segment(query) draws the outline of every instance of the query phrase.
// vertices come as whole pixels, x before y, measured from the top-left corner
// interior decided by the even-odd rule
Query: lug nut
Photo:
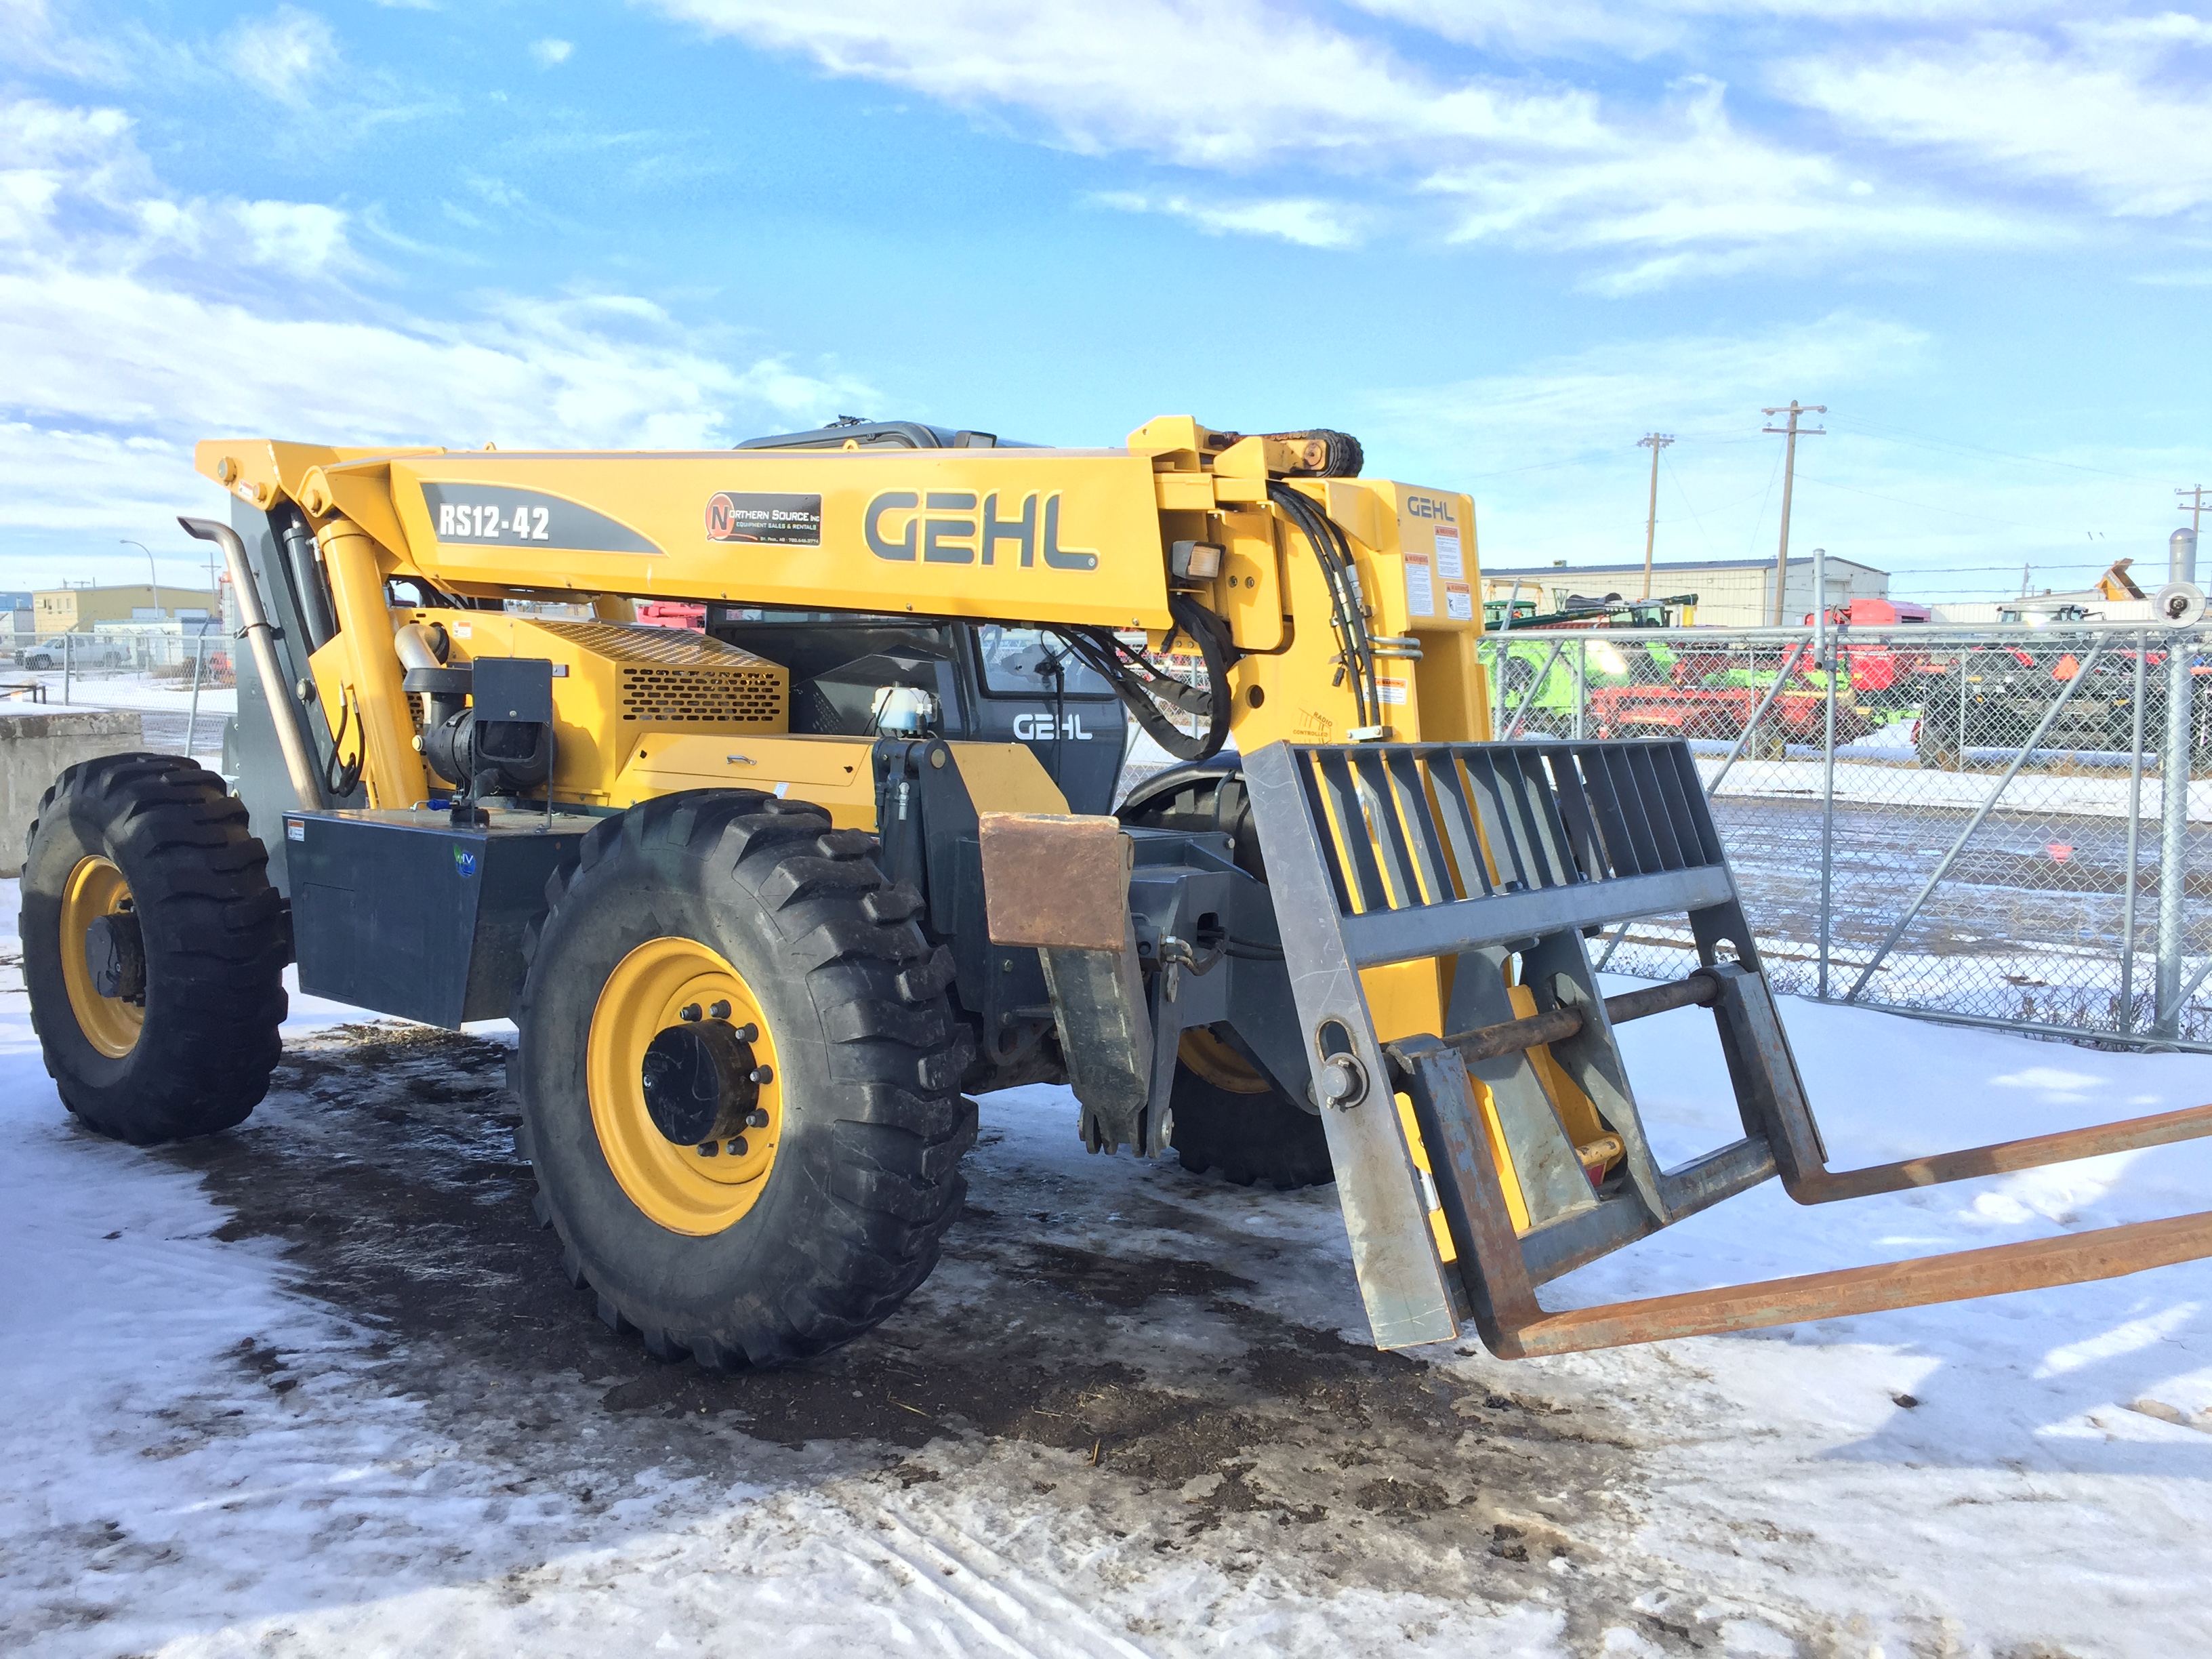
[[[757,1041],[760,1034],[757,1027],[750,1023],[736,1029],[734,1035],[738,1041],[748,1044]]]
[[[720,1146],[717,1142],[710,1141],[697,1145],[696,1150],[699,1156],[708,1158],[719,1156]]]
[[[712,1003],[708,1011],[709,1018],[719,1020],[727,1020],[732,1011],[730,1003],[726,1000],[720,1000]]]
[[[732,1156],[741,1158],[748,1154],[749,1149],[747,1143],[742,1137],[731,1139],[729,1143],[729,1150]]]
[[[774,1081],[774,1074],[772,1067],[767,1065],[761,1065],[754,1069],[750,1074],[750,1079],[756,1085],[765,1085]]]
[[[697,1004],[686,1005],[680,1010],[679,1018],[685,1022],[698,1022],[702,1018],[702,1010]]]
[[[769,1121],[769,1115],[764,1109],[756,1107],[747,1114],[746,1123],[748,1127],[757,1129],[768,1127]]]

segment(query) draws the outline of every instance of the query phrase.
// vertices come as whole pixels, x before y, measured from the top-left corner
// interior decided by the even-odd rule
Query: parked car
[[[19,648],[15,653],[15,663],[27,670],[58,669],[67,664],[78,669],[120,666],[127,660],[123,649],[93,635],[55,635]]]

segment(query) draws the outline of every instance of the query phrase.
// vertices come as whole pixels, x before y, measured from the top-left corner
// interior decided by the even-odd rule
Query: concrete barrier
[[[44,793],[66,766],[100,756],[145,749],[140,714],[129,710],[51,710],[0,707],[0,878],[20,874],[27,833]]]

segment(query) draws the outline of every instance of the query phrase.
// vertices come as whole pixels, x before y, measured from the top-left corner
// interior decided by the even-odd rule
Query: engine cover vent
[[[732,645],[686,630],[602,622],[539,621],[535,626],[617,668],[616,702],[623,724],[710,726],[744,726],[779,732],[784,726],[787,674],[782,667]]]

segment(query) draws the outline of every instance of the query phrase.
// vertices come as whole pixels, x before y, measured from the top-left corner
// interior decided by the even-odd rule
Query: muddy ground
[[[734,1376],[656,1361],[595,1318],[592,1298],[561,1279],[553,1237],[532,1223],[530,1170],[515,1158],[500,1042],[376,1024],[338,1028],[292,1042],[270,1099],[241,1130],[160,1154],[204,1176],[210,1196],[235,1212],[219,1237],[281,1240],[306,1292],[345,1316],[376,1389],[420,1400],[435,1428],[515,1473],[510,1489],[592,1508],[630,1490],[638,1478],[905,1492],[950,1479],[1001,1486],[1010,1508],[1055,1510],[1118,1540],[1130,1571],[1179,1554],[1315,1595],[1351,1587],[1556,1609],[1569,1647],[1593,1652],[1624,1626],[1664,1651],[1711,1650],[1711,1633],[1667,1613],[1680,1597],[1632,1547],[1639,1481],[1633,1437],[1601,1404],[1510,1385],[1471,1350],[1427,1358],[1380,1353],[1339,1332],[1358,1322],[1328,1194],[1253,1193],[1165,1166],[1107,1170],[1042,1153],[1033,1112],[1015,1122],[988,1100],[967,1202],[935,1277],[878,1332],[814,1363]],[[281,1394],[306,1368],[280,1350],[245,1341],[238,1364]],[[178,1422],[175,1450],[224,1431],[221,1422]]]

